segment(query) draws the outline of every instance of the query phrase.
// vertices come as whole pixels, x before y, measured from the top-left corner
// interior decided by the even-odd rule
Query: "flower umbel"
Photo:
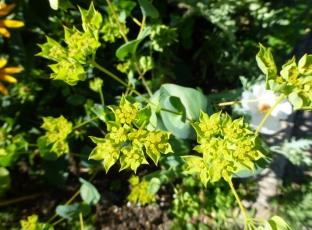
[[[10,37],[10,33],[9,32],[6,28],[16,28],[23,27],[24,25],[24,23],[20,21],[14,20],[5,19],[1,19],[0,22],[0,34],[1,34],[5,37],[9,38]],[[1,3],[0,6],[0,17],[2,17],[8,15],[15,6],[15,4],[6,5],[5,3]]]
[[[203,156],[183,156],[182,158],[186,161],[187,165],[186,172],[192,174],[197,173],[205,187],[208,181],[215,182],[219,180],[223,177],[226,181],[230,182],[232,177],[232,173],[237,173],[246,169],[253,172],[254,168],[254,162],[265,157],[260,151],[261,147],[261,143],[249,128],[248,124],[244,123],[242,118],[234,120],[227,114],[225,116],[221,115],[221,112],[209,116],[201,111],[199,121],[192,124],[197,134],[197,140],[199,144],[193,149]]]
[[[276,103],[276,95],[273,91],[265,89],[265,82],[261,82],[263,83],[253,85],[252,92],[248,91],[244,91],[242,95],[242,105],[245,110],[251,115],[251,119],[250,126],[256,129],[272,106]],[[260,133],[271,135],[277,133],[281,128],[280,119],[286,119],[292,112],[292,106],[288,100],[284,99],[277,105],[270,115],[270,116],[264,124],[260,131]]]
[[[7,63],[7,59],[0,59],[0,67],[1,68],[0,71],[0,80],[5,81],[10,83],[14,83],[18,81],[13,77],[9,75],[12,74],[20,72],[20,71],[24,69],[21,67],[12,67],[2,68],[4,67]],[[0,92],[5,95],[9,94],[8,93],[8,91],[4,85],[0,81]]]

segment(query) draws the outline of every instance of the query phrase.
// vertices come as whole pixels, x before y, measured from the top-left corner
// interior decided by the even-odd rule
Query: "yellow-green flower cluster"
[[[193,149],[204,155],[202,157],[192,156],[186,156],[182,158],[187,162],[187,169],[188,173],[198,173],[200,178],[204,185],[209,181],[213,182],[217,181],[222,177],[227,181],[231,181],[232,174],[247,169],[253,172],[255,161],[265,156],[260,152],[261,144],[254,134],[249,128],[247,124],[243,123],[243,118],[232,121],[231,117],[227,114],[223,117],[221,117],[221,112],[209,116],[201,111],[199,121],[192,124],[197,134],[197,140],[200,145],[198,145]]]
[[[51,151],[56,153],[59,157],[62,153],[67,153],[69,152],[69,148],[68,144],[66,140],[67,136],[72,132],[72,123],[67,121],[62,115],[58,118],[48,117],[43,117],[43,121],[44,121],[43,125],[40,127],[48,131],[47,132],[43,138],[47,141],[46,142],[47,147],[48,145],[53,144],[51,150]]]
[[[132,202],[133,203],[139,203],[143,205],[152,203],[156,201],[155,197],[156,196],[148,191],[149,183],[149,182],[144,180],[139,183],[137,183],[139,180],[140,179],[136,176],[132,176],[129,180],[133,187],[129,196],[127,197],[128,201]]]
[[[260,45],[260,50],[256,57],[259,67],[266,76],[266,88],[283,94],[287,96],[288,100],[292,103],[295,109],[305,109],[312,110],[312,55],[305,54],[299,61],[297,66],[295,57],[294,57],[282,66],[282,70],[280,71],[280,75],[277,74],[277,69],[272,55],[269,49],[265,48],[264,46]]]
[[[54,73],[52,74],[50,78],[62,80],[70,85],[74,85],[81,80],[85,80],[85,68],[88,68],[89,55],[93,55],[100,46],[98,35],[102,22],[102,15],[95,10],[93,4],[91,3],[89,10],[80,9],[82,17],[84,33],[74,27],[71,29],[64,27],[65,34],[65,38],[64,40],[67,45],[67,48],[63,47],[56,41],[51,38],[47,37],[47,43],[38,46],[43,50],[38,55],[57,62],[58,63],[49,66]]]
[[[122,36],[120,32],[120,29],[118,25],[113,17],[108,17],[104,19],[104,23],[101,29],[101,32],[105,34],[102,37],[106,43],[107,42],[114,43],[116,38],[121,38]],[[123,27],[123,31],[126,35],[129,31],[130,30],[126,27],[125,23],[121,23],[119,24]]]
[[[119,157],[121,166],[120,170],[130,167],[135,173],[137,169],[141,164],[148,164],[144,154],[144,149],[148,156],[152,159],[155,164],[157,164],[161,154],[166,154],[172,151],[171,146],[168,142],[170,136],[170,132],[160,131],[150,131],[145,129],[145,127],[149,121],[149,117],[141,116],[139,106],[140,108],[140,103],[131,104],[123,95],[119,106],[112,106],[108,107],[115,113],[115,121],[106,121],[107,129],[109,132],[104,138],[90,137],[97,145],[91,153],[89,158],[97,160],[103,160],[104,168],[108,171],[111,166],[116,163]],[[138,126],[140,119],[145,119],[140,128]],[[145,110],[151,108],[145,108]]]

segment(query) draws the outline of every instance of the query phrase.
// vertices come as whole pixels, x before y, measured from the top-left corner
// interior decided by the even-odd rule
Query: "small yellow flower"
[[[24,23],[20,21],[15,20],[3,19],[1,20],[0,21],[0,34],[8,38],[10,37],[10,33],[9,32],[6,28],[16,28],[24,26]],[[15,6],[15,4],[5,5],[7,4],[3,3],[1,4],[0,5],[0,17],[1,17],[5,16],[10,13],[10,12]]]
[[[20,72],[23,68],[19,67],[8,67],[6,68],[0,69],[0,80],[5,81],[10,83],[14,83],[18,81],[13,77],[8,74],[12,74]],[[5,86],[0,81],[0,92],[7,96],[8,92]],[[4,67],[7,63],[7,59],[0,59],[0,68]]]

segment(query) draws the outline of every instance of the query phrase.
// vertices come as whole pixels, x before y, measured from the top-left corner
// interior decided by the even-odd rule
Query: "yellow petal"
[[[0,70],[0,74],[12,74],[17,73],[23,70],[23,68],[21,67],[8,67]]]
[[[14,20],[10,20],[4,19],[6,20],[0,20],[0,27],[14,28],[18,28],[24,26],[24,23],[21,21]]]
[[[13,77],[9,75],[0,75],[0,80],[7,81],[5,82],[14,83],[18,81]]]
[[[9,38],[10,36],[10,34],[7,29],[3,28],[0,27],[0,34],[1,34],[5,37]]]
[[[5,3],[4,3],[0,5],[0,17],[4,16],[10,13],[10,12],[15,6],[15,4],[6,5]]]
[[[3,68],[7,63],[7,59],[0,59],[0,68]]]
[[[8,92],[5,86],[0,82],[0,92],[5,95],[9,94],[8,93]]]

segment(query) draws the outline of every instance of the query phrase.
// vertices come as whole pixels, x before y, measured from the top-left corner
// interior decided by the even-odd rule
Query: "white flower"
[[[252,92],[248,91],[244,91],[242,95],[242,105],[245,110],[251,115],[251,120],[250,124],[255,130],[259,126],[266,114],[275,103],[277,96],[273,91],[265,89],[265,82],[261,82],[263,83],[253,85]],[[272,112],[267,120],[264,124],[260,131],[260,133],[271,135],[277,133],[281,128],[280,119],[286,119],[292,112],[292,106],[290,102],[285,99],[278,104]],[[256,100],[254,101],[247,101],[249,100]]]

